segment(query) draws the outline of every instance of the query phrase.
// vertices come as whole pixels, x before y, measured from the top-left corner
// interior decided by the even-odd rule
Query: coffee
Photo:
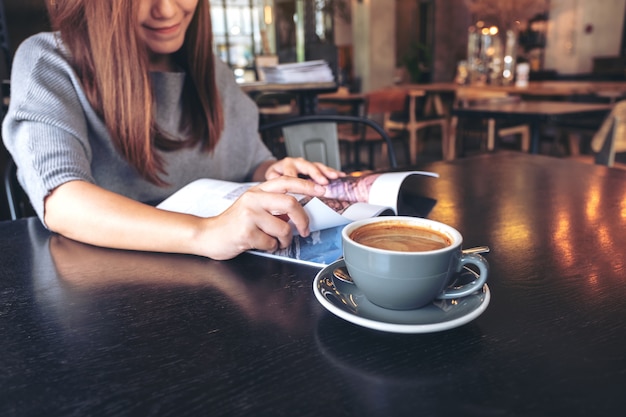
[[[409,252],[419,252],[430,251],[444,248],[449,246],[453,243],[450,238],[444,234],[429,228],[408,224],[406,222],[390,221],[384,221],[363,225],[350,233],[350,238],[356,242],[371,247],[386,250]]]
[[[485,259],[477,254],[466,254],[462,250],[463,237],[457,230],[445,224],[424,218],[404,216],[383,216],[354,221],[342,229],[342,243],[345,266],[354,284],[371,303],[387,309],[406,310],[421,308],[437,299],[456,299],[472,294],[482,287],[487,280],[489,267]],[[466,265],[472,265],[479,270],[477,278],[471,282],[461,285],[452,278]],[[332,279],[346,285],[353,285],[343,281]],[[454,286],[449,286],[451,282],[455,282]]]

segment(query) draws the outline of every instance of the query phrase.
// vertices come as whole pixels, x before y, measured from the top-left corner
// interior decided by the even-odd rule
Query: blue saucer
[[[398,333],[427,333],[441,331],[461,326],[475,319],[485,311],[491,298],[489,288],[486,284],[478,291],[468,296],[457,299],[447,300],[436,300],[427,306],[413,310],[391,310],[380,307],[370,302],[355,285],[344,282],[334,282],[333,271],[338,268],[345,267],[344,260],[339,260],[323,268],[316,276],[313,283],[314,294],[320,303],[329,311],[339,317],[352,323],[365,327],[382,331]],[[475,273],[466,267],[459,275],[456,281],[462,281],[468,279],[475,280]]]

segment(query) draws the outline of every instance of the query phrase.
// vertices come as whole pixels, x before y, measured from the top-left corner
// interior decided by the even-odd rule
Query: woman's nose
[[[154,0],[151,11],[153,18],[168,18],[174,16],[176,13],[176,0]]]

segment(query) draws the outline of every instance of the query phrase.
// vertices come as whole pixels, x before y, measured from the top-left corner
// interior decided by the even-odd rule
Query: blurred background
[[[624,22],[626,0],[603,0],[594,2],[579,0],[211,0],[216,53],[236,71],[241,82],[257,79],[255,63],[258,56],[275,57],[278,63],[325,59],[334,71],[337,80],[341,85],[359,84],[357,88],[367,91],[399,82],[442,82],[454,80],[459,62],[468,58],[468,29],[477,25],[498,26],[503,37],[509,29],[516,38],[515,53],[517,60],[530,63],[530,79],[600,79],[623,80],[625,67]],[[9,38],[13,51],[27,35],[48,29],[44,0],[4,0]],[[6,68],[1,68],[2,77],[6,79]]]

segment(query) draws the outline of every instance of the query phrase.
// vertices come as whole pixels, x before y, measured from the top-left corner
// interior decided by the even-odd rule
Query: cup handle
[[[480,289],[484,285],[487,280],[489,269],[489,265],[486,259],[478,253],[462,253],[459,262],[458,271],[466,264],[472,264],[479,268],[479,274],[478,278],[471,282],[458,287],[444,290],[437,298],[440,299],[453,299],[469,295]]]

